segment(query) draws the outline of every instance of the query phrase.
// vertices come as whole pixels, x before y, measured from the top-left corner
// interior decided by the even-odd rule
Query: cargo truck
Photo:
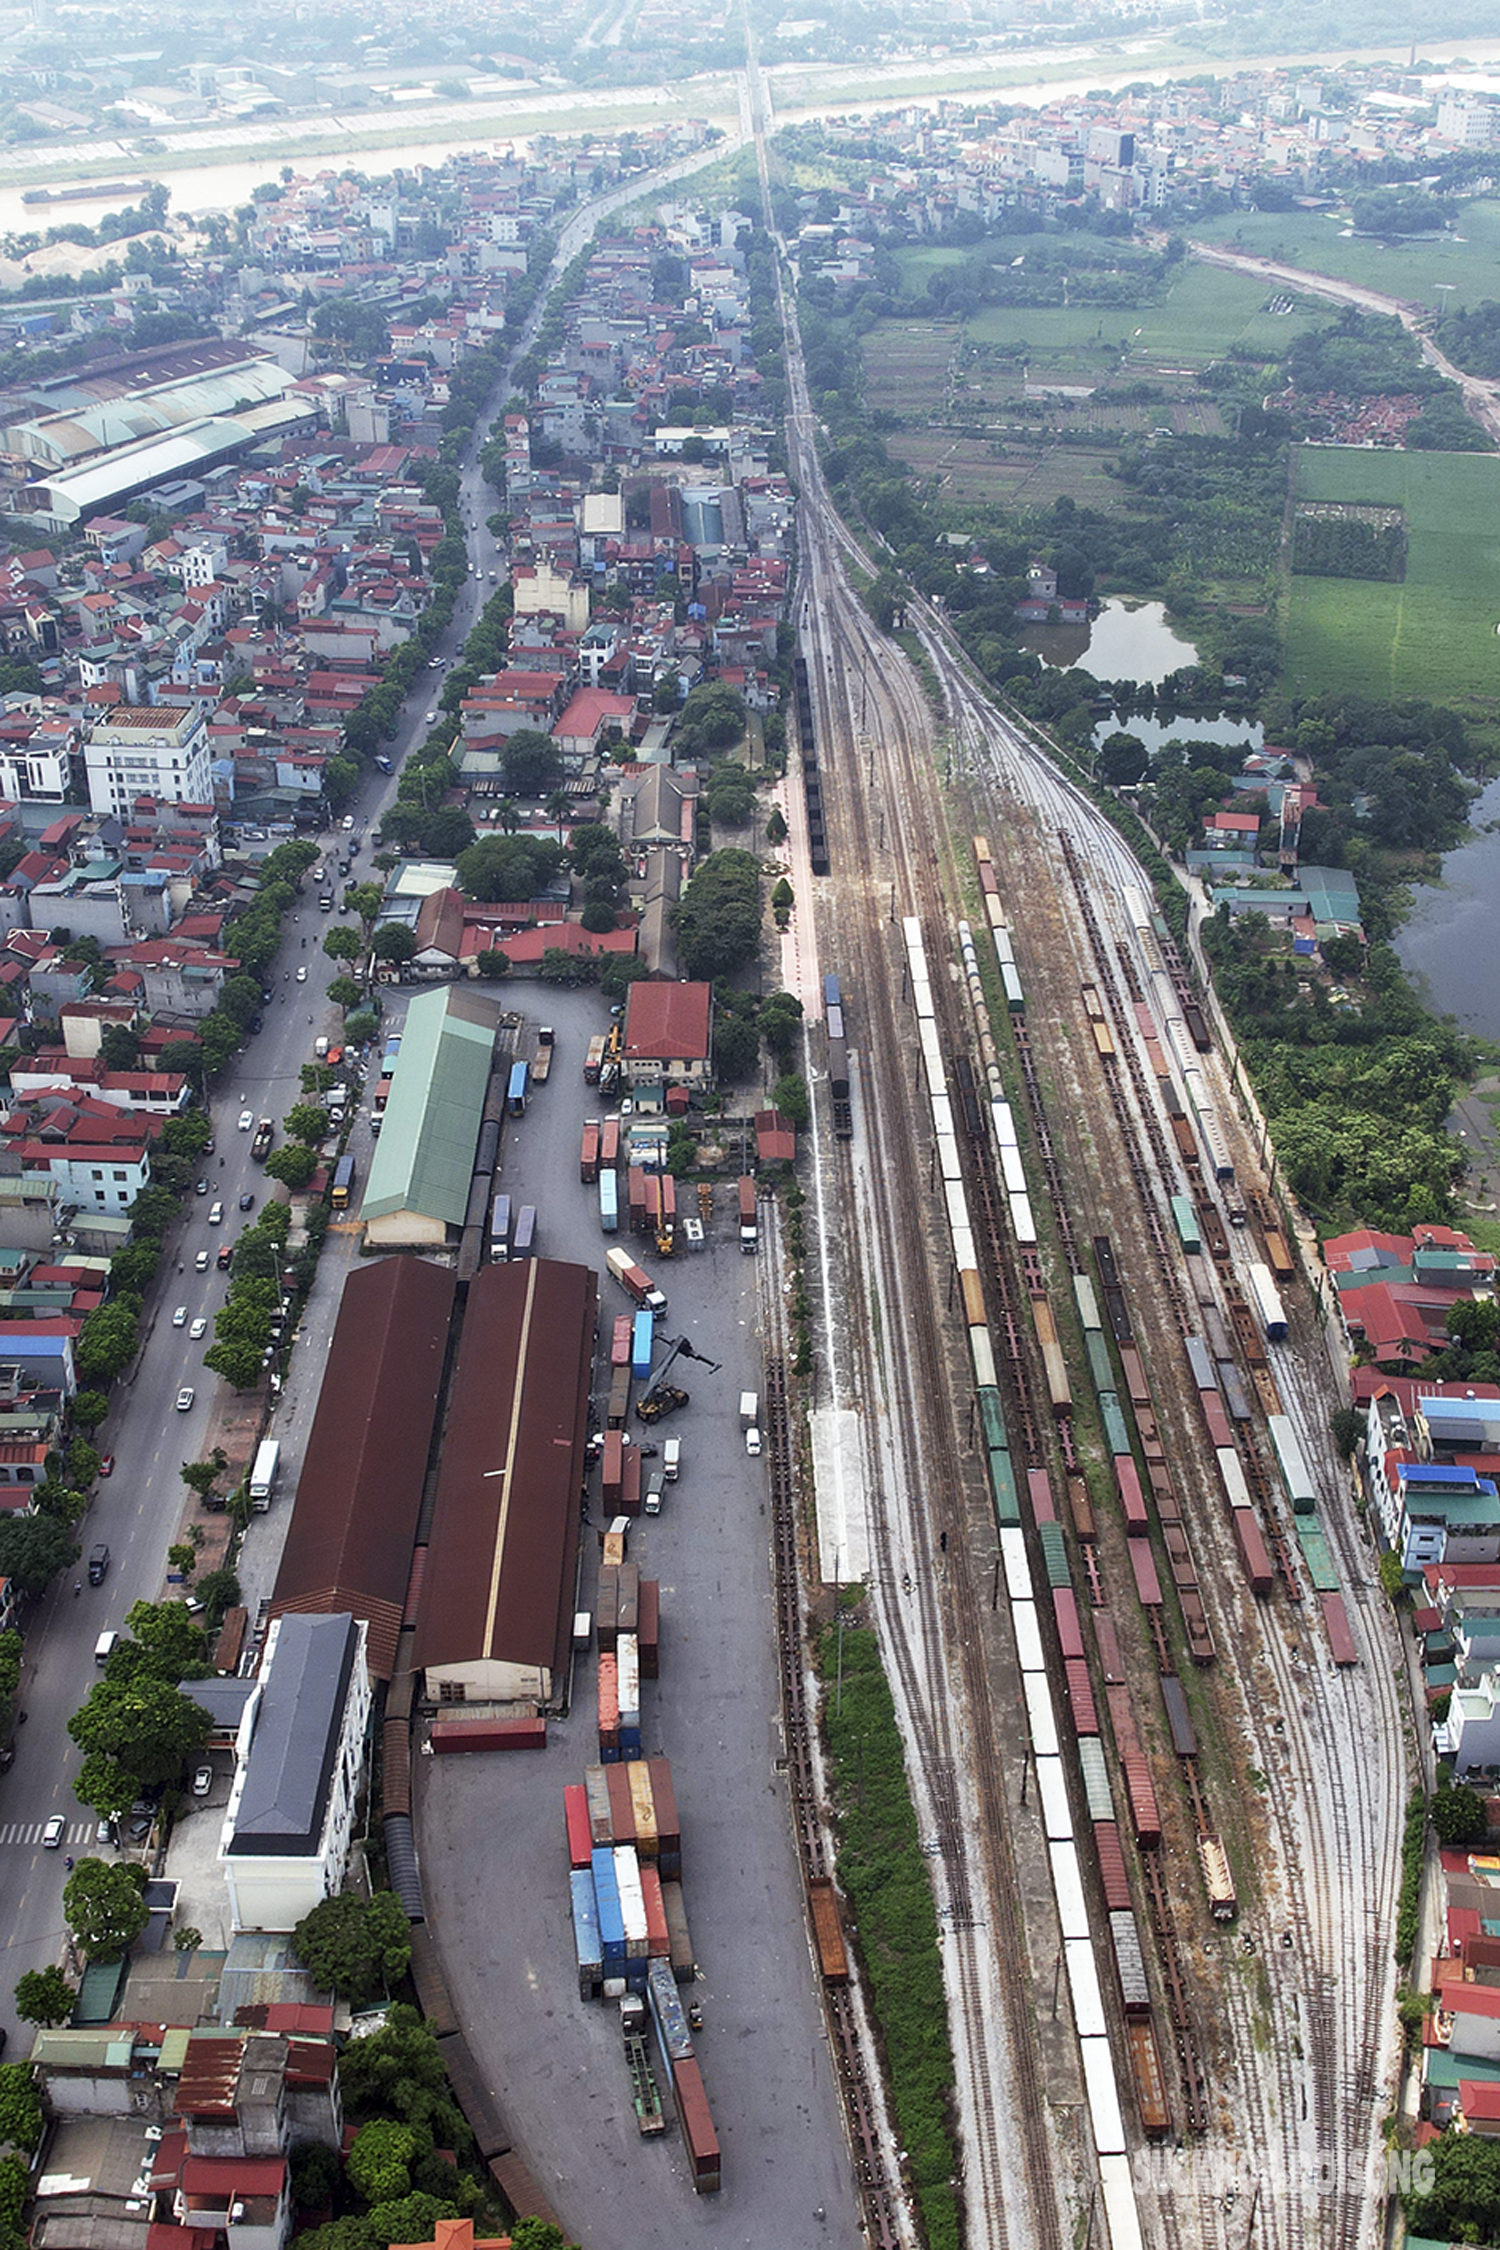
[[[748,1391],[740,1393],[739,1406],[739,1418],[742,1431],[746,1431],[758,1425],[758,1394],[752,1391]]]
[[[268,1439],[261,1442],[255,1455],[250,1475],[249,1492],[254,1512],[266,1512],[269,1508],[279,1469],[279,1442]]]
[[[639,2132],[643,2135],[659,2134],[666,2129],[660,2093],[651,2069],[647,2039],[646,2005],[639,1993],[629,1992],[619,2002],[626,2059],[632,2086],[633,2104]]]
[[[739,1240],[742,1254],[756,1254],[758,1247],[758,1223],[755,1184],[751,1176],[741,1176],[738,1182]]]
[[[618,1231],[618,1188],[617,1175],[612,1169],[599,1172],[598,1183],[600,1226],[603,1233],[612,1234]]]
[[[583,1128],[580,1157],[580,1183],[586,1185],[593,1185],[599,1177],[599,1152],[600,1132],[599,1121],[595,1119],[585,1120]]]
[[[608,1270],[637,1305],[658,1317],[666,1311],[668,1299],[623,1249],[613,1248],[606,1254]]]
[[[601,1067],[606,1047],[606,1036],[601,1034],[591,1039],[586,1050],[583,1073],[585,1083],[593,1085],[599,1083]]]
[[[537,1047],[531,1068],[532,1082],[537,1085],[544,1083],[549,1076],[554,1050],[554,1031],[552,1027],[543,1026],[539,1028],[537,1036]]]

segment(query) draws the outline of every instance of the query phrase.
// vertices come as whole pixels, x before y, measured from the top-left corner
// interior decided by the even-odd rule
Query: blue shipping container
[[[631,1372],[635,1380],[644,1380],[650,1375],[653,1347],[654,1317],[648,1310],[635,1314],[633,1323]]]
[[[607,1965],[623,1962],[625,1954],[625,1933],[612,1847],[598,1847],[591,1852],[592,1875],[603,1963]]]
[[[694,2053],[693,2044],[675,1977],[668,1961],[658,1957],[649,1960],[647,1985],[649,2002],[663,2056],[669,2067],[673,2060],[685,2059]]]
[[[527,1104],[528,1080],[528,1066],[523,1060],[513,1064],[509,1077],[507,1103],[508,1114],[517,1117],[524,1115]]]
[[[589,1997],[602,1976],[603,1957],[592,1873],[587,1870],[575,1870],[570,1877],[573,1928],[581,1996]]]
[[[618,1176],[613,1170],[600,1172],[598,1183],[600,1219],[601,1229],[606,1233],[615,1233],[618,1229]]]

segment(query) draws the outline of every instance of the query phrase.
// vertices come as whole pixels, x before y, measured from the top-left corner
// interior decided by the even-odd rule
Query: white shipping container
[[[961,1182],[945,1180],[944,1191],[950,1230],[971,1230],[971,1224],[965,1193]]]
[[[951,1229],[954,1263],[959,1272],[978,1269],[972,1229],[955,1227]]]
[[[1032,1747],[1038,1755],[1055,1755],[1059,1753],[1059,1742],[1050,1684],[1044,1675],[1033,1673],[1022,1675]]]
[[[1101,2156],[1122,2156],[1127,2151],[1114,2065],[1107,2037],[1090,2036],[1079,2041],[1091,2125],[1096,2151]]]
[[[641,1958],[646,1957],[649,1940],[643,1892],[636,1852],[633,1846],[623,1845],[614,1847],[613,1855],[628,1957]]]
[[[618,1705],[620,1722],[624,1725],[638,1725],[640,1712],[640,1674],[638,1637],[633,1633],[620,1633],[615,1641],[618,1676]]]
[[[1012,1193],[1009,1198],[1011,1222],[1017,1243],[1025,1248],[1035,1246],[1037,1239],[1036,1229],[1028,1196],[1020,1193]]]
[[[1029,1189],[1023,1162],[1018,1147],[1001,1147],[1000,1154],[1002,1175],[1007,1193],[1025,1195]]]
[[[1216,1459],[1226,1495],[1232,1508],[1250,1508],[1252,1504],[1243,1470],[1237,1454],[1231,1448],[1216,1448]]]
[[[915,1012],[919,1019],[935,1019],[935,1012],[930,984],[925,980],[912,976],[912,995]]]
[[[1107,2037],[1107,2025],[1092,1944],[1088,1938],[1069,1938],[1064,1934],[1064,1947],[1067,1971],[1077,2030],[1081,2039]]]
[[[1027,1600],[1013,1599],[1011,1603],[1011,1616],[1017,1647],[1019,1668],[1023,1672],[1045,1673],[1046,1668],[1035,1603]]]
[[[939,1136],[954,1136],[955,1128],[951,1100],[945,1095],[933,1095],[932,1100],[932,1110],[934,1129]]]
[[[1049,1841],[1072,1840],[1073,1824],[1061,1758],[1036,1756],[1034,1765],[1041,1807],[1044,1832]]]
[[[1013,1110],[1008,1101],[997,1099],[990,1102],[997,1145],[1002,1149],[1019,1145]]]
[[[994,1388],[997,1384],[996,1370],[992,1344],[987,1328],[970,1327],[968,1332],[972,1363],[974,1367],[976,1383],[979,1388]]]
[[[1033,1585],[1024,1532],[1019,1526],[1004,1526],[999,1531],[1001,1556],[1008,1597],[1014,1601],[1030,1600],[1033,1596]]]
[[[936,1147],[941,1175],[945,1182],[961,1182],[962,1176],[957,1141],[951,1134],[939,1133],[936,1137]],[[948,1106],[944,1101],[943,1108]]]
[[[1055,1842],[1048,1846],[1061,1932],[1063,1940],[1088,1940],[1090,1928],[1088,1912],[1080,1870],[1076,1845],[1070,1842]]]

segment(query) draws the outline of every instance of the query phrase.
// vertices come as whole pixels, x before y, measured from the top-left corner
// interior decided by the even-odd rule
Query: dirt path
[[[1192,253],[1210,263],[1241,271],[1290,290],[1399,319],[1406,330],[1418,337],[1425,360],[1441,375],[1460,389],[1467,412],[1494,438],[1500,442],[1500,383],[1468,374],[1448,359],[1422,326],[1429,314],[1412,304],[1362,285],[1267,259],[1196,244]]]

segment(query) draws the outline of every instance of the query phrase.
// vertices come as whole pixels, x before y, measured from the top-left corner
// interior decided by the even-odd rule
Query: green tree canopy
[[[675,910],[678,947],[688,976],[709,981],[732,973],[756,954],[761,928],[760,868],[752,853],[729,848],[709,856],[694,875]]]
[[[505,789],[509,794],[532,797],[544,795],[562,775],[563,759],[553,739],[539,730],[522,728],[508,736],[501,750],[501,763]]]
[[[321,1985],[358,2007],[379,1998],[404,1975],[410,1959],[410,1924],[396,1899],[389,1892],[377,1892],[369,1901],[350,1891],[323,1900],[295,1926],[291,1947],[310,1975]]]
[[[28,1971],[17,1980],[15,1991],[16,2013],[22,2021],[45,2027],[53,2027],[67,2022],[71,2016],[77,1994],[56,1964],[40,1971]]]
[[[346,2175],[359,2194],[370,2204],[388,2202],[407,2193],[410,2186],[410,2168],[418,2152],[418,2137],[410,2127],[391,2119],[373,2119],[360,2127],[346,2161]]]
[[[134,1862],[107,1863],[94,1857],[79,1861],[63,1890],[64,1915],[77,1943],[91,1960],[118,1960],[144,1928],[150,1915],[144,1897],[145,1869]]]
[[[67,1525],[46,1514],[20,1515],[8,1513],[0,1517],[0,1576],[11,1578],[22,1592],[41,1594],[57,1574],[76,1562],[82,1550]]]
[[[296,1193],[306,1188],[317,1168],[318,1158],[316,1150],[302,1143],[288,1142],[267,1157],[265,1168],[268,1175]]]
[[[179,1779],[190,1757],[202,1748],[212,1724],[206,1711],[167,1681],[144,1673],[123,1685],[106,1677],[97,1683],[67,1726],[71,1738],[87,1755],[100,1755],[116,1762],[144,1785],[164,1784]]]
[[[40,2097],[28,2063],[0,2064],[0,2142],[28,2154],[36,2148],[41,2137],[43,2121]]]

